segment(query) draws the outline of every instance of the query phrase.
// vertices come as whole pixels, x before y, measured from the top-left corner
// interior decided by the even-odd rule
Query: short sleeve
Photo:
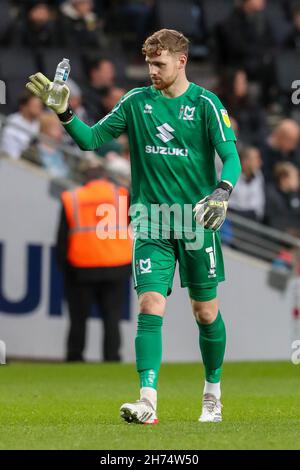
[[[214,147],[220,143],[228,141],[236,141],[236,137],[232,128],[229,116],[227,111],[224,107],[219,98],[213,93],[206,90],[201,96],[205,100],[206,116],[206,123],[209,135]]]

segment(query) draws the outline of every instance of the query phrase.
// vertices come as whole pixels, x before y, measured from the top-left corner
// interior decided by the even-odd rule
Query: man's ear
[[[179,69],[183,69],[186,65],[187,61],[187,56],[184,54],[180,54],[178,58],[179,62]]]

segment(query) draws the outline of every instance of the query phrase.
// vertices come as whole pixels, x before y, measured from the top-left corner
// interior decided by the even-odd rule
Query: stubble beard
[[[173,85],[177,78],[177,76],[171,79],[167,80],[160,79],[160,81],[156,82],[152,80],[152,81],[154,88],[161,91],[167,89]]]

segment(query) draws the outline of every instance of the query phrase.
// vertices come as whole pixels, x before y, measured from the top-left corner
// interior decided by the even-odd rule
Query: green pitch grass
[[[151,426],[128,424],[119,419],[119,406],[126,401],[135,401],[138,397],[137,378],[134,365],[104,364],[57,364],[13,363],[0,367],[0,449],[147,449],[300,449],[300,366],[279,362],[275,363],[229,363],[224,366],[223,395],[223,422],[214,424],[197,422],[200,410],[203,375],[201,364],[166,364],[162,367],[159,388],[159,425]]]

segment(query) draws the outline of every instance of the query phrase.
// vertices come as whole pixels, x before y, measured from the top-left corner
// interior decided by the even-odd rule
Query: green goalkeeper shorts
[[[181,285],[181,287],[188,287],[190,295],[194,300],[205,301],[216,297],[216,288],[218,283],[225,280],[223,257],[219,232],[214,232],[206,229],[201,235],[197,243],[191,243],[184,235],[181,239],[177,239],[173,236],[166,239],[161,238],[157,239],[142,237],[139,234],[135,236],[133,247],[133,258],[132,260],[134,285],[138,295],[147,292],[152,291],[161,293],[165,297],[171,294],[176,264],[178,260]]]

